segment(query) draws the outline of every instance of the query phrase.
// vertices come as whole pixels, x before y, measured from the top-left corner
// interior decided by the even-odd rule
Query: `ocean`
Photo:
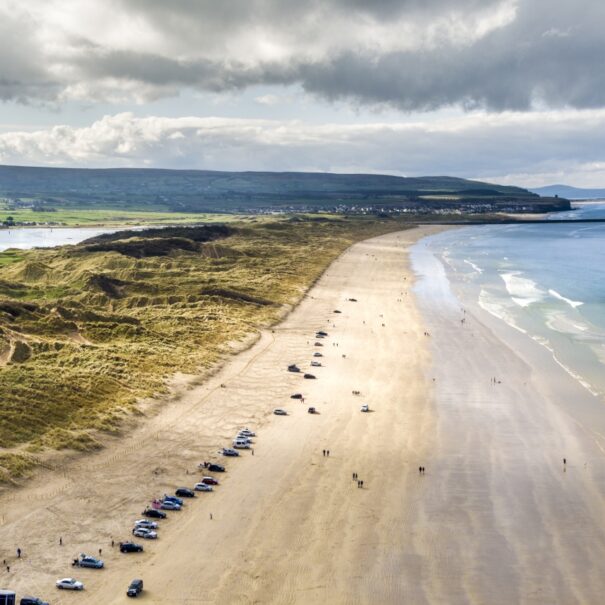
[[[423,304],[455,306],[463,321],[465,304],[477,305],[480,309],[546,348],[558,364],[592,394],[603,398],[605,393],[605,224],[557,224],[556,218],[605,218],[605,202],[582,205],[572,212],[552,215],[552,224],[481,225],[450,230],[421,240],[412,250],[412,264],[419,278],[416,290]]]

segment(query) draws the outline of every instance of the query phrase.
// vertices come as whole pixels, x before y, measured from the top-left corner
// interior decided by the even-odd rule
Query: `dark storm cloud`
[[[114,12],[116,23],[132,24],[133,34],[117,42],[106,36],[75,41],[74,24],[49,47],[36,38],[35,27],[43,28],[44,2],[27,18],[8,11],[0,23],[0,99],[68,98],[75,90],[94,99],[110,86],[128,96],[135,89],[150,98],[173,95],[186,88],[217,92],[241,89],[254,85],[300,85],[310,93],[332,100],[345,100],[362,105],[385,104],[407,111],[428,110],[450,105],[497,110],[524,109],[536,106],[592,108],[605,105],[605,72],[601,65],[605,52],[605,4],[598,0],[452,0],[233,0],[224,3],[211,0],[112,0],[98,6]],[[153,44],[139,40],[140,25],[154,40]],[[510,19],[500,14],[508,6]]]

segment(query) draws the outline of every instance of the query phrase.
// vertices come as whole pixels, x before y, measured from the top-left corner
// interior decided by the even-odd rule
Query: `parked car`
[[[358,302],[356,298],[348,298],[348,301],[353,302]]]
[[[328,336],[328,333],[322,330],[321,330],[316,333],[317,336],[326,337]]]
[[[180,511],[181,509],[181,505],[177,504],[177,503],[170,500],[165,500],[161,502],[160,506],[162,510],[176,511]]]
[[[323,344],[320,342],[315,342],[314,345],[316,347],[323,347]]]
[[[313,357],[323,357],[323,354],[320,352],[314,352],[313,355]]]
[[[104,567],[104,562],[101,560],[91,556],[81,554],[78,560],[78,567],[89,568],[100,569]]]
[[[233,447],[237,449],[250,449],[251,447],[249,443],[246,441],[237,439],[233,441]]]
[[[195,497],[195,495],[194,491],[188,488],[180,487],[181,488],[177,488],[175,492],[177,496],[185,498],[191,498]]]
[[[315,407],[309,407],[308,409],[308,413],[311,414],[316,414],[317,412]]]
[[[20,605],[49,605],[48,602],[44,601],[41,599],[37,597],[27,596],[23,596],[20,601]]]
[[[172,496],[170,495],[164,494],[163,501],[170,501],[182,506],[184,503],[182,499],[176,496]]]
[[[339,310],[334,310],[333,313],[338,314],[343,313]]]
[[[207,469],[211,472],[225,472],[225,467],[221,465],[213,463],[212,463],[208,465]]]
[[[304,376],[305,379],[316,379],[316,376],[312,374],[308,373],[305,373]]]
[[[120,542],[119,545],[120,553],[124,553],[143,552],[143,546],[132,542]]]
[[[154,518],[165,519],[167,515],[163,511],[152,508],[146,508],[143,512],[142,514],[147,517]]]
[[[287,369],[288,369],[289,372],[295,372],[293,373],[299,372],[301,371],[299,367],[295,364],[290,364]]]
[[[252,437],[256,436],[256,433],[247,428],[244,428],[239,431],[242,434],[244,434],[250,437]]]
[[[230,457],[237,457],[241,454],[235,450],[231,448],[223,448],[222,453],[223,456]]]
[[[363,404],[361,407],[361,412],[369,412],[369,405],[367,404]]]
[[[157,533],[156,531],[141,527],[135,527],[132,531],[133,535],[145,539],[157,539]]]
[[[248,444],[252,444],[253,443],[252,439],[240,433],[237,434],[235,438],[236,441],[240,441],[244,442]]]
[[[194,489],[197,491],[202,491],[209,492],[213,491],[213,487],[212,486],[205,483],[200,482],[195,484]]]
[[[313,367],[322,367],[322,366],[321,362],[315,361],[311,361],[310,365]]]
[[[273,414],[276,415],[280,415],[284,416],[288,415],[286,411],[287,410],[285,410],[281,408],[276,408],[273,410]]]
[[[142,527],[148,529],[156,529],[158,528],[158,524],[157,522],[146,519],[142,519],[135,521],[135,527]]]
[[[57,581],[56,584],[57,588],[67,590],[84,590],[84,585],[82,582],[78,581],[73,578],[65,578]]]
[[[303,399],[303,395],[300,393],[295,393],[290,396],[291,399],[293,399],[299,400]]]
[[[218,480],[213,477],[207,476],[205,476],[199,481],[207,485],[219,485],[219,484]]]
[[[143,590],[143,581],[140,579],[133,579],[128,588],[126,593],[128,597],[137,597]]]

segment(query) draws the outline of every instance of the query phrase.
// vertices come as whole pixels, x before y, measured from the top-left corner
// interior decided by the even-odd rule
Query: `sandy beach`
[[[403,567],[420,573],[421,561],[400,546],[413,540],[417,529],[409,523],[426,486],[416,469],[429,458],[435,433],[432,402],[425,375],[429,362],[423,328],[409,292],[412,279],[407,260],[407,247],[430,228],[389,235],[357,244],[336,261],[287,319],[273,330],[267,330],[253,347],[236,357],[204,385],[181,391],[160,413],[102,451],[39,476],[28,486],[1,499],[0,553],[12,570],[0,572],[0,583],[22,593],[35,593],[55,603],[122,603],[131,578],[144,578],[147,603],[280,603],[399,602],[409,589],[401,573]],[[121,555],[110,543],[129,539],[133,521],[140,517],[145,504],[180,485],[192,486],[201,473],[195,469],[201,460],[218,459],[217,448],[229,445],[237,429],[244,425],[257,431],[253,452],[227,462],[227,469],[214,493],[204,493],[162,522],[157,542],[145,541],[143,555]],[[81,552],[96,555],[102,548],[105,570],[72,569],[69,562]],[[72,575],[85,582],[86,589],[81,595],[56,591],[54,580]],[[322,367],[312,368],[316,381],[286,371],[287,364],[296,363],[307,372],[315,350],[323,352]],[[314,347],[316,329],[329,332],[321,347]],[[288,417],[273,416],[272,409],[278,406],[288,409]],[[289,398],[294,391],[304,393],[305,404]],[[361,490],[351,476],[355,471],[365,483]],[[360,413],[362,403],[370,404],[371,413]],[[319,414],[307,414],[308,405],[316,406]],[[16,547],[23,549],[22,559],[15,560]]]
[[[424,291],[417,306],[408,247],[436,228],[422,228],[374,238],[355,245],[333,263],[298,307],[281,323],[204,384],[181,390],[163,409],[104,450],[40,475],[28,486],[0,498],[0,559],[6,558],[11,572],[0,569],[0,585],[24,593],[35,593],[53,603],[125,603],[129,580],[140,576],[145,582],[144,603],[512,604],[601,603],[605,583],[598,566],[605,553],[602,459],[605,448],[560,401],[582,395],[567,378],[529,350],[517,351],[476,311],[469,308],[461,325],[461,309],[447,292]],[[253,451],[226,461],[227,469],[214,493],[203,493],[161,523],[158,541],[143,541],[145,553],[122,555],[110,543],[129,539],[132,524],[152,498],[193,483],[202,473],[195,468],[203,460],[223,461],[217,453],[243,425],[257,431]],[[79,553],[98,554],[100,548],[107,567],[102,570],[71,569],[70,560]],[[86,591],[77,594],[58,592],[54,580],[72,575],[85,583]],[[316,381],[285,371],[291,362],[316,375]],[[317,350],[323,367],[309,368]],[[274,407],[285,407],[289,416],[273,416]],[[316,347],[315,331],[329,332]],[[289,397],[298,391],[305,396],[304,404]],[[16,547],[23,548],[23,558],[15,560]],[[352,473],[365,483],[359,489]],[[372,412],[359,411],[366,402]],[[306,413],[311,404],[319,414]]]

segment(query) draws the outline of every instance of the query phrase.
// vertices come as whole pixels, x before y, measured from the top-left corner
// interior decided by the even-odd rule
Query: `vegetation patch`
[[[0,424],[0,451],[24,445],[29,452],[47,448],[86,451],[100,447],[99,432],[118,433],[125,417],[136,412],[137,401],[166,392],[169,379],[175,372],[194,373],[210,368],[231,351],[231,343],[244,340],[252,332],[277,321],[339,254],[356,241],[405,227],[403,223],[392,220],[330,218],[319,221],[302,219],[294,222],[287,218],[223,225],[116,233],[64,248],[31,250],[20,260],[0,268]],[[14,461],[1,466],[12,477],[19,471]]]

